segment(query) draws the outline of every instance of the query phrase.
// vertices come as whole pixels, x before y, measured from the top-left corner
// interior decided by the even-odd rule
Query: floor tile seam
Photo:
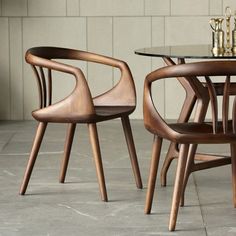
[[[12,133],[8,140],[7,141],[3,146],[0,152],[1,153],[11,141],[13,137],[15,134],[16,133]]]
[[[194,173],[193,174],[193,181],[196,191],[197,197],[199,204],[199,206],[201,214],[203,225],[206,235],[207,236],[208,236],[208,234],[206,226],[207,226],[204,216],[201,202],[200,201],[199,191],[198,188],[196,180]]]

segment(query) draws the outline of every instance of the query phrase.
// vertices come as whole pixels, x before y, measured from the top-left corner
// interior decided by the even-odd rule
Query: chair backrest
[[[190,86],[195,86],[195,82],[199,79],[196,77],[205,77],[209,93],[211,104],[212,109],[212,113],[213,133],[218,133],[218,126],[219,122],[218,113],[218,104],[216,95],[216,91],[213,85],[210,76],[226,76],[224,87],[223,95],[222,114],[222,121],[224,134],[228,132],[228,126],[229,120],[228,116],[229,112],[229,96],[231,95],[230,84],[230,80],[231,76],[236,75],[236,61],[204,61],[206,62],[201,62],[182,64],[164,67],[160,69],[154,71],[147,75],[144,86],[144,100],[143,104],[144,114],[144,121],[146,128],[153,132],[159,133],[165,136],[173,134],[175,131],[168,126],[168,125],[160,115],[156,109],[152,98],[151,89],[151,85],[154,81],[167,78],[178,78],[179,80],[183,79],[189,82]],[[233,133],[236,129],[236,99],[234,102],[232,113],[232,119]]]
[[[111,105],[120,106],[118,105],[136,106],[136,97],[135,88],[132,76],[128,66],[125,62],[109,57],[79,50],[65,48],[51,47],[34,47],[27,51],[25,56],[26,60],[32,67],[36,76],[37,80],[39,95],[39,108],[43,108],[52,104],[52,70],[58,71],[71,74],[76,78],[76,84],[75,88],[70,96],[70,102],[75,109],[81,111],[83,115],[89,115],[94,113],[94,104]],[[120,81],[111,89],[103,94],[102,94],[93,99],[84,75],[81,69],[77,67],[57,61],[56,59],[60,59],[79,60],[98,63],[118,68],[121,73]]]

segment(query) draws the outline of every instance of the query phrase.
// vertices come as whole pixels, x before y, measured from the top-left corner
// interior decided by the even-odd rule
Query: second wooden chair
[[[173,195],[169,226],[169,230],[174,230],[176,225],[177,216],[181,198],[188,175],[191,164],[195,154],[197,144],[211,144],[228,143],[231,147],[231,155],[232,175],[233,199],[234,207],[236,207],[236,100],[235,98],[232,113],[232,120],[229,120],[229,110],[230,82],[230,77],[236,75],[236,61],[213,61],[211,62],[204,62],[192,63],[170,66],[162,68],[151,73],[146,77],[144,87],[144,120],[145,126],[154,136],[151,166],[149,176],[148,187],[147,191],[145,213],[149,214],[151,209],[160,155],[163,138],[180,145]],[[153,101],[151,89],[152,83],[158,80],[163,79],[177,78],[187,80],[192,87],[199,83],[198,79],[199,75],[205,77],[209,93],[212,110],[212,122],[208,122],[168,123],[160,116]],[[217,76],[226,76],[224,87],[222,109],[222,121],[218,117],[218,107],[216,91],[210,78]]]

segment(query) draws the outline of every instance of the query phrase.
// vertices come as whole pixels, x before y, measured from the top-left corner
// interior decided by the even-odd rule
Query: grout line
[[[79,17],[81,14],[81,1],[79,0],[78,1],[79,5],[78,3],[79,7]]]
[[[24,58],[23,54],[24,56],[23,52],[24,54],[23,49],[23,18],[21,18],[21,55],[23,60],[22,63],[22,110],[23,108],[22,113],[22,119],[25,120],[25,114],[24,110],[25,112],[24,96],[25,96],[24,91],[24,81],[25,83],[24,74]]]
[[[112,57],[114,57],[114,17],[112,17]],[[115,83],[114,79],[115,81],[114,74],[114,68],[112,68],[112,87],[113,87]]]
[[[151,27],[151,37],[150,35],[151,39],[150,37],[151,43],[151,48],[153,45],[153,16],[151,16],[151,23],[150,21]],[[153,69],[153,60],[154,60],[152,56],[151,58],[151,66],[150,71],[154,70]]]
[[[151,48],[153,45],[153,16],[151,16],[151,23],[150,21],[151,25]],[[152,58],[152,57],[151,56],[151,58]]]
[[[202,206],[200,202],[199,192],[198,189],[194,173],[192,173],[193,175],[193,180],[197,195],[197,197],[199,204],[201,215],[203,223],[203,224],[205,230],[206,236],[208,236],[208,232],[207,232],[205,219],[204,219]]]
[[[2,148],[1,151],[2,152],[10,142],[14,136],[15,134],[15,132],[14,132],[7,141]]]
[[[27,16],[29,16],[29,0],[27,0]]]
[[[164,86],[163,84],[164,88],[164,93],[163,91],[164,95],[164,110],[163,108],[164,116],[163,114],[165,120],[167,116],[166,113],[166,80],[164,80]],[[166,36],[165,38],[166,32],[166,17],[164,17],[164,22],[163,26],[164,28],[163,33],[164,31],[164,37],[163,35],[164,39],[163,42],[164,40],[164,45],[166,45]]]
[[[66,11],[66,18],[68,15],[68,0],[66,0],[65,4],[67,5],[65,7]]]
[[[86,51],[88,51],[88,17],[85,17],[86,21]],[[87,83],[89,83],[89,69],[88,71],[89,64],[87,60],[86,62],[86,73]]]
[[[10,26],[10,18],[8,18],[8,43],[9,49],[8,47],[9,59],[9,115],[8,119],[10,119],[11,121],[12,115],[12,106],[11,91],[12,93],[11,88],[11,83],[12,85],[11,81],[12,77],[11,79],[11,41]]]
[[[211,3],[211,0],[209,0],[208,3],[209,3],[208,6],[208,15],[210,16]]]
[[[221,2],[221,12],[223,15],[223,0]]]
[[[86,25],[86,49],[88,52],[88,17],[85,17]]]
[[[86,15],[82,16],[82,15],[77,16],[73,16],[67,15],[69,16],[63,15],[29,15],[31,16],[27,15],[28,16],[22,15],[16,16],[7,15],[1,17],[18,18],[71,18],[81,18],[85,17],[92,18],[107,18],[111,17],[118,18],[139,18],[158,17],[167,17],[172,18],[170,17],[181,18],[193,18],[198,17],[196,18],[203,17],[209,17],[209,15],[144,15],[146,16],[140,15],[101,15],[97,16],[93,15]]]
[[[143,0],[143,5],[144,3],[143,7],[144,11],[143,14],[145,17],[146,7],[146,0]]]

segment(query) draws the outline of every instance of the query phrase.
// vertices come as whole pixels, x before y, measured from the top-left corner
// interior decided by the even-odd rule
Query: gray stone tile
[[[236,234],[236,229],[235,225],[231,227],[216,227],[210,228],[212,227],[207,227],[207,231],[209,236],[222,236],[220,235],[228,236],[235,236]]]
[[[77,129],[65,184],[60,184],[58,180],[66,129],[65,125],[54,124],[49,126],[32,174],[25,197],[18,195],[19,188],[24,173],[36,127],[36,122],[0,122],[0,149],[0,172],[0,184],[1,188],[0,203],[0,235],[99,235],[128,235],[141,235],[235,235],[235,216],[236,212],[232,205],[231,174],[230,166],[221,167],[195,173],[190,177],[185,196],[185,207],[180,208],[175,232],[168,232],[168,225],[175,172],[177,161],[172,162],[168,175],[168,183],[166,187],[161,187],[159,173],[157,181],[152,210],[152,214],[146,216],[143,212],[145,202],[146,188],[150,162],[152,141],[153,136],[145,130],[142,121],[131,120],[131,123],[144,184],[144,189],[139,191],[136,187],[120,120],[99,124],[98,128],[103,159],[109,202],[105,203],[101,201],[93,159],[86,125],[79,125]],[[198,148],[202,151],[217,153],[228,153],[228,145],[218,146],[203,145]],[[168,147],[168,142],[164,142],[163,147],[160,168]]]

